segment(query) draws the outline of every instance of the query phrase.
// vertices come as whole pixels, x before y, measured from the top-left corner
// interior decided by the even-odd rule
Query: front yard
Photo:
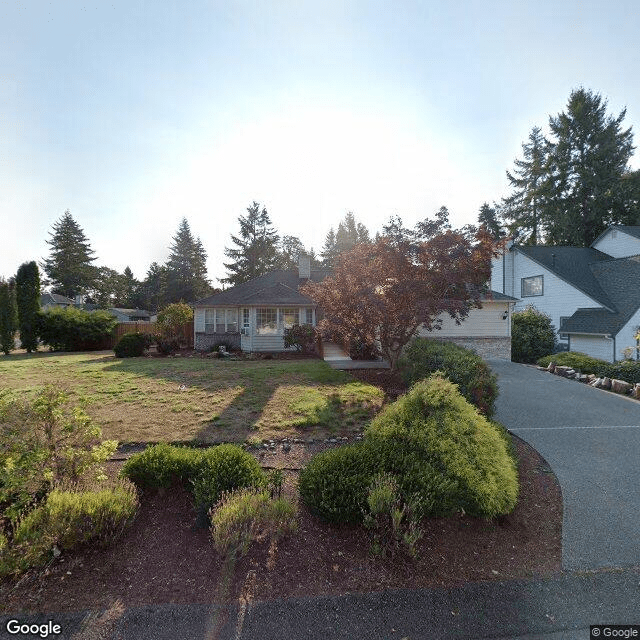
[[[122,442],[197,441],[208,443],[290,437],[319,437],[348,435],[360,430],[381,407],[385,395],[380,389],[354,379],[346,373],[330,369],[326,363],[316,360],[221,361],[197,357],[116,359],[110,352],[75,354],[41,354],[0,357],[0,387],[32,396],[45,385],[52,384],[68,391],[71,403],[80,405],[102,428],[104,437]]]

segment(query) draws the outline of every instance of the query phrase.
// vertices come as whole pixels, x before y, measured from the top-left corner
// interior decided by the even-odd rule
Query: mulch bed
[[[528,445],[514,436],[514,443],[519,459],[520,485],[519,504],[511,514],[490,520],[459,515],[427,520],[415,560],[400,553],[384,557],[371,554],[371,534],[361,527],[335,527],[316,519],[301,504],[299,531],[275,545],[257,544],[231,568],[214,550],[208,530],[195,528],[195,515],[190,494],[181,487],[142,495],[140,512],[129,529],[107,548],[85,548],[64,554],[45,570],[30,572],[18,581],[0,583],[1,609],[8,612],[31,611],[57,612],[152,604],[229,602],[249,595],[256,600],[357,592],[371,592],[391,588],[446,587],[477,581],[538,577],[561,572],[562,499],[558,482],[545,461]],[[285,467],[285,493],[295,498],[298,469],[311,455],[328,444],[295,445],[290,452],[255,452],[264,467]],[[403,389],[402,381],[388,371],[359,370],[356,377],[380,385],[391,399]],[[109,471],[114,475],[122,462],[111,462]]]

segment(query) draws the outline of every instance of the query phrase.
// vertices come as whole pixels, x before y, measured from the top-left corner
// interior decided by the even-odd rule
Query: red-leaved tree
[[[481,295],[490,277],[490,262],[494,249],[491,237],[483,229],[473,234],[448,229],[432,234],[425,240],[420,242],[383,237],[372,243],[358,245],[338,259],[333,275],[319,283],[310,282],[301,287],[301,292],[312,299],[325,313],[319,327],[347,343],[372,344],[379,343],[382,354],[389,362],[392,369],[396,369],[401,351],[422,324],[429,330],[438,328],[441,324],[440,314],[447,313],[459,324],[473,307],[481,307]]]

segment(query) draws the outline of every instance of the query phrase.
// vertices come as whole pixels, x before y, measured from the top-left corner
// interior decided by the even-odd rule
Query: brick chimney
[[[299,276],[300,279],[310,279],[311,265],[311,256],[305,253],[300,253],[298,258]]]

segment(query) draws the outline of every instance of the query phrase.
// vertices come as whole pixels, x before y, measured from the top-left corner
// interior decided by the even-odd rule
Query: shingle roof
[[[596,238],[592,244],[592,246],[596,244],[600,239],[612,229],[621,231],[633,237],[640,238],[640,226],[624,225],[609,225],[609,227],[604,231]]]
[[[482,295],[480,299],[487,301],[504,301],[517,302],[518,299],[507,295],[497,291],[492,290],[487,293]]]
[[[568,319],[562,324],[562,331],[566,333],[593,333],[615,335],[620,331],[640,307],[640,289],[637,285],[640,280],[640,257],[635,256],[627,258],[611,259],[592,264],[590,270],[602,288],[606,290],[615,308],[615,312],[611,312],[605,309],[591,308],[579,309]]]
[[[73,305],[74,301],[71,299],[59,294],[53,293],[45,293],[41,295],[40,300],[42,305],[50,303],[45,299],[49,298],[49,301],[56,304],[64,304]]]
[[[528,246],[514,245],[514,248],[541,265],[615,313],[615,304],[608,295],[608,288],[603,288],[590,267],[597,263],[611,260],[611,256],[592,248],[553,246]]]
[[[299,293],[298,289],[306,280],[300,279],[298,269],[273,271],[244,283],[195,302],[193,306],[243,305],[241,304],[252,305],[264,304],[275,305],[312,305],[313,303],[309,298]],[[311,281],[318,282],[333,274],[331,270],[311,270]]]

